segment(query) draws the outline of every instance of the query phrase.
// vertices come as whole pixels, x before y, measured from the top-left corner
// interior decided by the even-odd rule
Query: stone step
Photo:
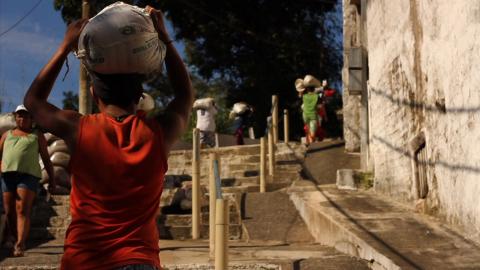
[[[38,205],[33,207],[32,212],[32,218],[43,218],[47,217],[56,216],[66,217],[70,215],[70,210],[68,205],[57,205],[43,206],[45,205],[38,206]]]
[[[48,217],[44,216],[40,216],[36,215],[36,216],[32,217],[31,224],[32,227],[37,227],[42,228],[46,227],[65,228],[69,225],[71,221],[71,217],[70,215],[66,216],[52,216]]]
[[[30,229],[29,236],[29,240],[33,240],[35,241],[42,240],[63,239],[65,238],[65,236],[67,228],[51,227],[43,227],[41,228],[37,227],[33,227]]]
[[[166,215],[161,215],[159,218],[158,223],[167,226],[191,226],[191,223],[192,219],[191,215],[185,215],[170,214]],[[233,212],[232,209],[229,213],[229,223],[232,224],[241,224],[240,217],[240,213],[236,211],[236,209],[235,208]],[[207,212],[203,212],[200,216],[201,220],[201,224],[203,224],[208,225],[209,221],[209,213]]]
[[[159,229],[160,239],[176,239],[180,240],[185,239],[191,239],[191,226],[160,226]],[[229,224],[229,240],[237,240],[241,239],[242,235],[242,226],[237,224]],[[209,229],[208,225],[200,225],[200,239],[209,239]]]

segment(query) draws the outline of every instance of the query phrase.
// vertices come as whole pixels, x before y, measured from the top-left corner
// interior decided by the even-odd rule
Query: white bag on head
[[[81,60],[88,70],[103,74],[124,74],[129,73],[148,74],[160,71],[166,52],[166,46],[159,38],[149,14],[144,9],[121,2],[117,2],[105,8],[95,16],[88,21],[79,38],[77,57]]]
[[[193,105],[193,109],[204,109],[206,110],[213,106],[214,100],[213,98],[209,97],[205,98],[195,100],[194,104]]]
[[[237,114],[242,114],[248,110],[249,108],[248,104],[244,102],[238,102],[233,105],[233,109],[232,110]]]

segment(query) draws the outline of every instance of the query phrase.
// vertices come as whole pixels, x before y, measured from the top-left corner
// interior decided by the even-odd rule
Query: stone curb
[[[371,262],[370,268],[375,269],[386,269],[393,270],[402,269],[402,267],[390,258],[385,255],[380,251],[372,246],[372,244],[362,239],[347,226],[350,224],[343,224],[335,220],[334,217],[323,211],[319,204],[322,203],[328,203],[329,201],[320,191],[311,191],[302,193],[294,192],[290,193],[290,198],[296,207],[312,235],[318,243],[333,247],[339,251]],[[314,204],[306,200],[306,196],[315,197]]]

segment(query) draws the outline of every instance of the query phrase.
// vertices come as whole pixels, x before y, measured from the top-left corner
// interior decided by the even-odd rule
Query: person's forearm
[[[62,44],[57,50],[53,56],[50,60],[39,73],[32,83],[25,97],[24,102],[25,106],[30,110],[35,106],[37,102],[42,101],[46,101],[53,87],[55,81],[60,71],[67,56],[68,56],[69,50],[66,46]]]
[[[54,183],[55,181],[54,171],[53,166],[51,162],[44,162],[45,169],[49,177],[49,183]]]
[[[185,106],[185,110],[189,111],[185,113],[190,113],[191,105],[193,103],[194,95],[189,75],[187,70],[181,58],[172,43],[168,43],[167,46],[167,51],[165,59],[166,68],[168,73],[169,80],[172,85],[174,92],[175,97],[181,100],[190,104],[189,106]]]

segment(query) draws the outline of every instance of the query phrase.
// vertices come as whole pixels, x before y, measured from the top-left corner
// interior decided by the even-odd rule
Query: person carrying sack
[[[49,132],[63,139],[72,153],[71,160],[72,188],[70,198],[70,204],[72,219],[66,235],[63,255],[60,268],[66,270],[85,270],[160,269],[158,234],[156,219],[163,186],[164,176],[167,170],[167,157],[174,143],[187,128],[194,95],[190,79],[186,68],[173,44],[167,31],[162,13],[147,6],[146,11],[151,16],[159,39],[166,47],[165,64],[169,79],[174,90],[174,98],[167,106],[164,115],[148,116],[142,111],[136,111],[136,106],[142,94],[142,76],[138,74],[104,74],[97,72],[90,72],[92,83],[91,93],[100,110],[98,114],[82,115],[77,112],[59,109],[47,101],[53,85],[68,54],[77,47],[77,42],[87,20],[79,20],[69,25],[64,40],[51,59],[35,78],[24,99],[25,105],[32,114],[35,121]]]

